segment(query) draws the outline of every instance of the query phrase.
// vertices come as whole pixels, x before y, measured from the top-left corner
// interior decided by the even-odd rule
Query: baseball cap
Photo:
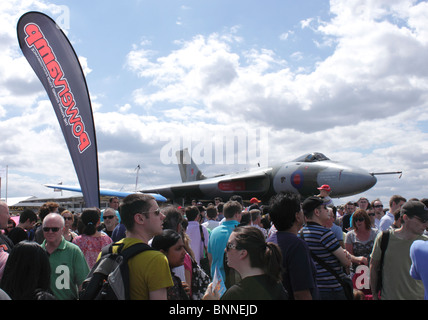
[[[419,201],[409,200],[402,206],[401,211],[401,217],[405,214],[410,217],[414,217],[415,216],[419,217],[422,221],[428,221],[428,209],[425,205],[425,204]]]
[[[302,208],[304,211],[305,212],[310,212],[317,208],[325,203],[323,199],[319,197],[314,196],[310,196],[312,197],[309,197],[303,201]]]
[[[252,199],[251,197],[250,203],[254,204],[255,203],[260,203],[261,201],[254,197]]]
[[[325,184],[320,187],[316,189],[321,190],[325,190],[329,192],[330,190],[331,192],[331,187],[329,185]]]

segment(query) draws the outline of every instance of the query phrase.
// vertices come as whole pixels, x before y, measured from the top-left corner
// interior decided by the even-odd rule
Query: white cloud
[[[58,182],[60,177],[67,177],[76,180],[74,169],[54,112],[43,87],[20,50],[16,34],[16,25],[21,15],[29,11],[39,11],[54,15],[62,12],[60,6],[37,0],[31,0],[22,1],[2,1],[0,8],[0,72],[2,76],[0,80],[0,151],[0,168],[8,165],[9,171],[8,191],[9,195],[37,195],[50,194],[51,191],[42,185],[48,182]],[[86,73],[90,72],[85,58],[80,59]],[[1,189],[5,190],[5,183]]]
[[[349,1],[331,0],[331,21],[321,21],[319,17],[309,17],[300,23],[305,33],[314,32],[309,42],[315,41],[320,51],[328,45],[332,52],[311,67],[303,66],[306,50],[298,48],[291,56],[271,47],[251,44],[239,34],[246,26],[235,26],[230,29],[175,41],[176,49],[162,55],[150,36],[143,36],[140,44],[134,45],[126,57],[118,57],[119,64],[126,58],[127,71],[131,70],[141,83],[134,82],[135,91],[126,93],[130,99],[115,103],[117,112],[104,112],[93,94],[99,153],[101,183],[102,187],[133,189],[135,180],[135,167],[140,163],[147,178],[140,180],[142,185],[179,182],[177,166],[160,164],[160,149],[177,136],[197,143],[206,133],[225,132],[241,124],[248,131],[259,128],[269,128],[269,159],[271,163],[293,159],[306,152],[319,151],[334,159],[362,167],[370,171],[404,171],[403,177],[379,177],[378,185],[367,193],[368,198],[381,195],[386,202],[388,195],[401,192],[422,198],[422,187],[428,177],[426,156],[428,152],[426,145],[427,134],[417,121],[428,120],[427,103],[428,74],[425,61],[428,47],[428,3],[401,0]],[[45,92],[26,61],[18,51],[16,36],[16,21],[25,10],[39,7],[48,10],[52,6],[40,1],[5,1],[0,10],[0,117],[0,165],[9,164],[11,172],[10,191],[20,195],[24,185],[30,193],[43,192],[42,183],[61,181],[76,183],[75,173],[50,103],[45,98]],[[91,72],[91,59],[86,57],[80,60],[86,73]],[[226,168],[204,166],[203,170],[216,175]],[[278,41],[288,40],[292,32],[282,33]],[[293,70],[288,64],[292,62],[298,66]]]
[[[119,106],[119,110],[121,113],[125,113],[129,111],[132,107],[129,103],[126,103],[126,104],[120,107]]]
[[[331,10],[334,15],[331,21],[320,21],[318,17],[309,18],[301,22],[302,28],[309,28],[324,40],[318,46],[334,44],[334,52],[329,56],[316,64],[311,72],[291,72],[286,61],[268,48],[238,52],[236,43],[223,41],[219,34],[204,36],[200,35],[189,41],[180,43],[181,47],[168,55],[159,57],[143,54],[141,59],[129,59],[129,66],[137,64],[136,72],[142,77],[151,80],[153,92],[141,89],[136,91],[136,103],[160,106],[164,103],[177,105],[176,113],[169,111],[177,119],[183,119],[199,113],[215,114],[219,123],[229,124],[249,122],[256,126],[269,127],[280,136],[276,140],[279,150],[271,158],[279,158],[275,155],[311,151],[315,149],[330,150],[333,155],[341,156],[342,160],[370,168],[414,171],[415,160],[409,160],[408,164],[395,146],[399,145],[403,155],[413,148],[421,148],[419,141],[424,141],[425,135],[416,126],[409,114],[421,119],[426,119],[426,92],[428,76],[425,66],[427,51],[424,35],[427,28],[424,19],[428,14],[428,5],[424,3],[414,5],[412,1],[345,1],[330,1]],[[341,150],[349,150],[349,155],[358,150],[355,160],[346,158]],[[412,130],[401,122],[405,119],[413,124]],[[133,51],[129,57],[137,58]],[[371,159],[365,163],[362,158]]]
[[[79,56],[78,59],[80,64],[82,68],[82,70],[86,78],[88,75],[88,74],[92,72],[92,70],[93,69],[89,68],[87,58],[82,56]]]
[[[303,20],[300,22],[301,26],[302,29],[307,28],[308,28],[313,21],[313,18],[309,18],[304,20]]]
[[[281,34],[280,33],[279,39],[283,41],[286,41],[288,38],[290,34],[290,32],[285,32]]]
[[[246,121],[258,120],[261,125],[269,125],[277,129],[285,126],[308,132],[323,130],[327,126],[337,125],[349,121],[349,109],[354,114],[353,120],[360,121],[366,116],[381,118],[399,113],[405,108],[423,106],[427,78],[424,69],[426,49],[423,43],[419,42],[410,29],[395,25],[387,20],[378,20],[389,13],[383,6],[364,9],[354,2],[349,5],[332,1],[332,11],[337,15],[329,22],[320,22],[316,30],[325,36],[334,37],[337,44],[333,54],[317,64],[312,73],[294,73],[289,70],[286,62],[269,49],[252,50],[241,52],[233,51],[233,42],[222,41],[222,37],[216,34],[206,37],[200,35],[187,42],[182,42],[181,47],[167,56],[150,58],[147,49],[132,51],[128,57],[129,65],[142,77],[150,79],[153,86],[160,88],[152,93],[143,88],[135,92],[135,102],[142,105],[166,102],[178,104],[193,104],[206,110]],[[331,115],[322,124],[317,120],[328,111]],[[302,59],[301,53],[296,53],[292,58]],[[302,25],[313,24],[312,18]]]

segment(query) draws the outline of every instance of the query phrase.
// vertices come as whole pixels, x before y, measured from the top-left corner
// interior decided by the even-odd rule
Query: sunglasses
[[[116,216],[112,215],[110,216],[103,216],[103,219],[112,219]]]
[[[366,220],[363,218],[356,218],[355,221],[358,222],[362,222]]]
[[[69,221],[73,220],[73,217],[62,217],[66,220],[71,220]]]
[[[153,214],[157,216],[161,213],[161,209],[159,208],[157,208],[154,212],[153,210]],[[149,211],[145,212],[140,212],[140,214],[148,214],[151,212]]]
[[[61,229],[58,227],[43,227],[43,231],[45,232],[49,232],[50,231],[54,232],[54,233],[59,231]]]
[[[422,223],[424,224],[428,222],[428,219],[424,219],[419,217],[420,216],[413,216]]]
[[[235,244],[228,242],[226,246],[226,251],[229,251],[231,249],[241,250],[237,244]]]

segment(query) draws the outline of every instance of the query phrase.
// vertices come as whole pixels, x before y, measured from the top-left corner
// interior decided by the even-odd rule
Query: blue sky
[[[141,86],[141,80],[125,67],[127,53],[142,42],[148,43],[145,47],[153,51],[153,57],[161,57],[180,48],[178,41],[189,41],[197,35],[208,36],[215,33],[226,33],[233,31],[237,37],[242,37],[242,42],[230,44],[234,50],[241,51],[266,49],[273,50],[278,57],[287,58],[299,52],[295,59],[287,62],[291,69],[296,69],[304,66],[311,70],[316,62],[320,60],[331,52],[331,47],[317,48],[313,40],[319,37],[312,31],[301,27],[302,21],[309,19],[329,19],[328,2],[318,1],[304,1],[299,4],[294,1],[273,1],[266,3],[258,1],[126,1],[120,5],[110,1],[65,2],[70,11],[70,38],[79,54],[91,60],[90,66],[97,80],[87,77],[90,88],[96,92],[109,91],[116,94],[113,101],[117,104],[129,103],[126,93]],[[103,106],[108,108],[111,102],[112,94],[103,100]],[[64,5],[63,1],[55,1],[59,5]],[[246,64],[245,59],[240,62]]]
[[[403,170],[403,176],[380,176],[377,185],[363,194],[370,199],[379,197],[386,203],[393,194],[423,198],[428,177],[427,145],[428,33],[428,2],[412,0],[354,0],[186,1],[118,1],[14,0],[0,3],[0,169],[9,166],[8,197],[53,195],[43,183],[77,184],[77,179],[51,105],[41,85],[20,51],[16,37],[16,23],[22,14],[31,10],[42,11],[62,23],[64,16],[69,24],[65,30],[84,68],[93,106],[99,150],[100,184],[104,188],[130,190],[135,188],[135,166],[141,165],[139,187],[180,182],[177,165],[162,163],[161,154],[168,142],[179,139],[192,145],[241,132],[245,135],[256,129],[268,131],[268,139],[259,142],[267,148],[269,164],[291,160],[310,151],[324,152],[331,159],[359,166],[371,172]],[[199,164],[207,176],[256,167],[255,158],[244,164]],[[2,183],[2,198],[5,191]]]

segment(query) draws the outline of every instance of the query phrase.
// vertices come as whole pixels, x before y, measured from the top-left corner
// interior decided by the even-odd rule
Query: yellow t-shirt
[[[167,258],[164,254],[156,250],[149,250],[135,256],[128,261],[130,276],[129,274],[130,288],[130,296],[131,300],[149,300],[149,292],[173,286],[173,282]],[[117,242],[120,243],[124,243],[123,250],[137,243],[142,243],[141,240],[134,238],[125,238]]]

